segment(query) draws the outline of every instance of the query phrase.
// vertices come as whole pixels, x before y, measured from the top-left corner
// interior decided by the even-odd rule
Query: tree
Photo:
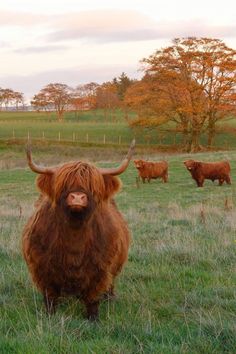
[[[158,74],[152,75],[146,74],[143,79],[131,86],[127,91],[124,102],[130,108],[137,112],[137,117],[130,122],[131,126],[138,126],[152,129],[161,128],[162,125],[171,121],[175,123],[174,131],[182,134],[183,138],[183,144],[187,149],[188,141],[188,136],[191,128],[190,127],[194,125],[195,129],[204,122],[204,119],[192,120],[191,119],[192,106],[186,91],[177,75],[169,77],[168,75]],[[178,90],[175,89],[178,85]]]
[[[2,101],[5,105],[5,107],[7,110],[9,106],[12,102],[14,98],[14,91],[11,89],[1,89],[1,97]]]
[[[111,82],[106,82],[101,85],[98,88],[96,92],[96,96],[97,108],[102,108],[104,111],[105,118],[107,118],[108,111],[109,112],[111,112],[114,118],[114,114],[116,107],[117,109],[120,105],[120,101],[117,92],[117,88],[115,84]]]
[[[23,104],[24,102],[24,98],[23,93],[15,91],[13,95],[14,102],[16,107],[16,110],[18,110],[19,106],[19,104]]]
[[[117,78],[115,77],[112,81],[112,82],[115,86],[117,91],[117,95],[120,101],[120,107],[123,109],[124,113],[124,117],[127,121],[128,119],[128,114],[127,107],[124,101],[125,95],[128,89],[135,81],[135,80],[130,79],[123,71],[122,74]]]
[[[208,145],[211,146],[216,133],[216,123],[236,113],[235,104],[236,74],[236,51],[228,47],[221,41],[217,39],[209,39],[206,38],[202,39],[195,39],[195,42],[199,49],[198,54],[198,66],[200,70],[194,72],[195,79],[200,85],[207,98],[207,107],[206,109],[207,121]]]
[[[74,91],[73,96],[72,103],[76,110],[77,112],[78,110],[95,109],[96,107],[96,98],[97,90],[99,86],[96,82],[91,82],[86,84],[78,85]]]
[[[148,85],[148,92],[145,96],[149,95],[149,110],[151,110],[155,118],[157,125],[164,119],[175,121],[177,129],[181,129],[187,141],[187,149],[192,151],[198,149],[200,144],[199,140],[201,135],[205,130],[208,134],[208,144],[211,145],[216,131],[216,123],[227,117],[232,113],[235,113],[235,108],[234,97],[236,78],[236,63],[235,58],[236,52],[232,49],[228,48],[223,42],[217,39],[201,38],[186,38],[173,40],[173,45],[162,50],[158,50],[148,58],[143,59],[145,75],[149,78]]]
[[[3,100],[3,90],[4,89],[0,88],[0,106],[2,110]]]
[[[49,104],[48,99],[44,92],[39,92],[39,93],[34,95],[33,99],[31,101],[31,105],[36,108],[37,112],[38,111],[42,110],[46,112],[53,108],[52,103],[50,103]]]
[[[23,93],[15,91],[11,89],[6,89],[0,88],[0,106],[2,110],[2,105],[5,104],[5,109],[9,109],[9,105],[11,105],[15,104],[17,110],[18,110],[19,104],[24,102],[24,98]]]
[[[61,121],[63,120],[63,116],[66,109],[66,108],[71,101],[72,97],[72,93],[70,88],[66,84],[56,83],[51,83],[46,86],[42,89],[40,91],[38,94],[36,94],[31,102],[32,105],[46,109],[49,107],[53,107],[56,111],[58,120]]]
[[[130,79],[123,71],[122,73],[118,78],[114,78],[112,82],[116,87],[117,89],[117,94],[120,100],[123,101],[125,96],[125,94],[127,90],[134,82],[134,80]]]

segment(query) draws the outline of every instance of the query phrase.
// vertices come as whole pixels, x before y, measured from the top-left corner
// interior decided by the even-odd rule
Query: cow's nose
[[[67,201],[70,205],[85,206],[87,205],[88,201],[87,195],[85,193],[79,192],[72,192],[74,193],[69,193],[68,198],[67,196]]]

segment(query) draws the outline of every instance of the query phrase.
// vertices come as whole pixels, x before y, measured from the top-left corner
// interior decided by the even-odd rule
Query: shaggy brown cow
[[[113,295],[114,278],[118,275],[127,259],[130,238],[130,234],[126,223],[116,206],[113,196],[120,189],[121,183],[117,175],[121,174],[127,168],[133,152],[135,142],[133,141],[127,156],[118,168],[98,168],[89,163],[79,161],[67,163],[63,165],[50,168],[39,167],[32,161],[30,148],[27,149],[28,164],[33,171],[39,174],[37,181],[37,185],[43,196],[39,198],[37,207],[24,229],[23,234],[23,253],[34,283],[43,295],[46,309],[49,313],[53,313],[59,296],[74,295],[84,303],[87,311],[87,318],[94,320],[98,317],[99,302],[103,295]]]
[[[139,174],[139,178],[141,178],[144,184],[146,179],[147,179],[149,183],[151,179],[163,178],[162,179],[165,184],[168,180],[168,163],[165,161],[156,162],[152,162],[141,160],[134,160],[134,164],[137,169]]]
[[[193,179],[196,181],[198,187],[202,187],[205,179],[209,179],[213,181],[214,183],[214,180],[219,180],[219,185],[221,186],[224,182],[224,180],[227,184],[231,184],[230,173],[230,165],[228,161],[212,162],[203,162],[191,160],[186,160],[188,161],[184,161],[184,164],[191,174]]]

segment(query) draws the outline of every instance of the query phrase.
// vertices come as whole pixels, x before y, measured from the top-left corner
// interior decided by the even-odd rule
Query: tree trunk
[[[180,131],[182,135],[182,145],[185,151],[186,148],[187,150],[188,142],[189,131],[188,126],[188,121],[184,120],[182,116],[181,118],[182,122],[181,121]]]
[[[63,116],[64,112],[62,110],[58,110],[57,113],[59,123],[60,122],[64,121],[63,120]]]
[[[182,144],[185,148],[187,146],[188,142],[188,129],[186,128],[184,128],[182,134],[183,135],[182,140]]]
[[[123,109],[124,114],[124,118],[127,122],[129,117],[128,114],[128,109],[126,108]]]
[[[200,146],[199,142],[200,138],[200,134],[199,130],[193,130],[189,141],[187,152],[196,152],[198,151]]]
[[[107,120],[107,108],[104,108],[103,112],[104,114],[104,118],[106,122]]]
[[[212,147],[213,143],[216,133],[216,131],[215,122],[212,122],[210,121],[207,128],[208,136],[208,138],[207,143],[208,147]]]

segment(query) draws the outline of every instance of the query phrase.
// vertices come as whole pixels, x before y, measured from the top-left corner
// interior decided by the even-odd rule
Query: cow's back
[[[159,161],[161,162],[157,162],[153,163],[152,172],[153,176],[160,176],[160,177],[167,172],[168,168],[168,163],[165,161]]]
[[[218,178],[228,176],[230,172],[230,165],[228,161],[220,161],[218,162],[201,162],[201,166],[200,170],[202,174],[205,178]]]

